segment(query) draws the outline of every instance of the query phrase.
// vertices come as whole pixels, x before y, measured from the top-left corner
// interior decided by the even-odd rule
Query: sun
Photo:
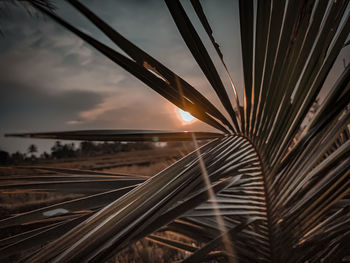
[[[179,108],[177,108],[178,112],[180,117],[184,122],[189,123],[195,120],[195,117],[194,117],[189,113]]]

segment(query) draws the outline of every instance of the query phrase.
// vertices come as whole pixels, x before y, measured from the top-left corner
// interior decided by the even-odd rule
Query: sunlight
[[[226,227],[223,216],[221,215],[216,198],[216,194],[214,192],[212,188],[212,184],[209,177],[205,164],[199,149],[199,145],[198,144],[194,133],[192,133],[192,138],[195,148],[196,153],[204,181],[208,189],[208,192],[210,199],[213,203],[213,210],[214,210],[217,223],[222,236],[222,239],[224,247],[228,256],[228,262],[231,263],[236,263],[235,259],[234,261],[235,253],[233,248],[233,244],[228,233],[228,229]]]
[[[177,108],[177,109],[179,113],[180,117],[184,122],[189,123],[195,120],[195,117],[194,117],[189,113],[179,108]]]

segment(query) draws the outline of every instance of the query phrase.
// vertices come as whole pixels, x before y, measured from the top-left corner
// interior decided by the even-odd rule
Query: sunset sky
[[[3,133],[21,132],[58,131],[86,129],[138,129],[193,130],[200,131],[213,129],[199,121],[194,121],[189,124],[180,120],[175,106],[149,88],[144,84],[84,42],[46,17],[29,16],[23,8],[9,6],[9,15],[0,17],[0,29],[4,35],[0,37],[0,148],[10,152],[19,150],[24,152],[31,142],[39,146],[39,151],[48,150],[54,141],[33,140],[3,137]],[[164,2],[157,0],[138,1],[134,0],[110,0],[106,1],[88,0],[83,2],[119,32],[186,80],[222,109],[219,101],[180,36]],[[219,44],[238,90],[242,94],[243,81],[240,45],[238,7],[237,1],[210,1],[201,2],[214,32],[214,36]],[[59,15],[103,42],[118,50],[108,39],[69,5],[56,0]],[[188,1],[182,2],[219,70],[226,85],[229,96],[233,95],[226,77],[209,41]],[[344,49],[334,70],[333,77],[326,82],[329,86],[343,66],[343,58],[350,62],[349,47]]]

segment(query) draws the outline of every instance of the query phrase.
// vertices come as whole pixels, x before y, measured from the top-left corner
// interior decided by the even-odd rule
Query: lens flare
[[[191,122],[196,118],[194,117],[189,113],[179,108],[177,108],[178,111],[181,118],[184,122],[189,123]]]
[[[192,133],[192,139],[194,143],[195,148],[199,163],[203,178],[208,190],[209,197],[213,204],[213,208],[217,222],[219,230],[220,230],[222,237],[224,248],[228,256],[228,262],[231,263],[236,263],[236,260],[234,259],[235,255],[232,242],[228,233],[228,229],[226,227],[224,219],[221,214],[218,208],[218,203],[216,199],[216,196],[212,188],[212,185],[204,162],[202,158],[196,138],[194,133]]]

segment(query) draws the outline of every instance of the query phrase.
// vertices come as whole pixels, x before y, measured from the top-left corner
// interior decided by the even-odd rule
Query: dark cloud
[[[35,127],[58,128],[68,121],[79,119],[79,113],[95,107],[99,104],[103,102],[103,96],[100,94],[92,91],[72,90],[53,92],[50,93],[49,90],[41,89],[27,85],[19,85],[8,83],[2,83],[1,85],[2,95],[0,109],[0,123],[6,123],[8,128],[15,129],[23,129]]]

